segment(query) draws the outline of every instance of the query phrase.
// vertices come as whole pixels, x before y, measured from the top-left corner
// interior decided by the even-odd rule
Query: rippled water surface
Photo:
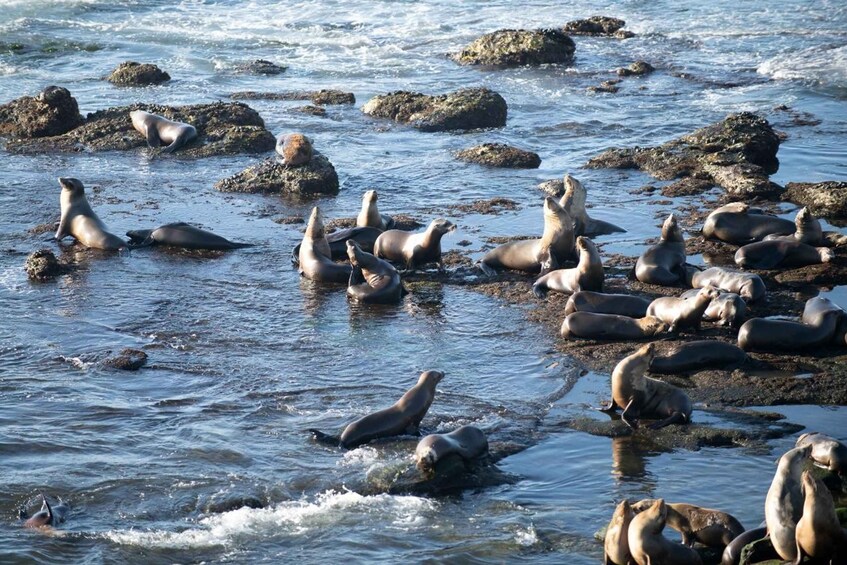
[[[460,226],[444,249],[469,249],[478,257],[488,236],[537,234],[541,227],[539,182],[572,171],[587,185],[594,215],[624,226],[629,232],[601,238],[605,252],[638,253],[658,230],[659,217],[686,202],[630,193],[653,180],[638,172],[577,169],[608,146],[655,145],[741,110],[759,111],[785,134],[776,182],[836,180],[847,177],[847,6],[836,1],[740,2],[527,2],[479,1],[211,2],[6,0],[0,4],[0,102],[32,94],[53,83],[70,89],[83,113],[139,101],[176,105],[224,100],[233,91],[337,88],[356,93],[357,107],[328,107],[324,119],[291,111],[301,102],[251,101],[272,132],[305,131],[340,172],[341,194],[312,201],[218,193],[211,185],[263,157],[247,155],[194,160],[152,157],[146,152],[0,157],[0,512],[0,562],[102,563],[415,561],[597,563],[603,550],[593,537],[622,497],[661,496],[728,510],[750,526],[759,522],[775,459],[794,439],[775,440],[768,450],[713,449],[656,453],[566,429],[560,422],[600,402],[608,389],[608,373],[576,377],[572,362],[553,351],[553,337],[527,322],[522,311],[462,287],[422,284],[397,307],[361,308],[348,304],[342,287],[322,287],[300,279],[288,259],[302,227],[273,222],[320,205],[328,218],[355,216],[363,190],[378,189],[381,210],[428,219],[446,214]],[[352,419],[389,405],[431,367],[447,373],[423,427],[445,431],[469,422],[484,429],[491,440],[531,446],[500,461],[509,483],[445,498],[385,494],[372,478],[408,463],[415,441],[378,444],[344,453],[312,443],[305,429],[339,430]],[[189,221],[255,247],[224,254],[184,254],[148,249],[113,256],[65,249],[82,267],[54,283],[30,284],[21,267],[27,253],[49,244],[31,228],[58,220],[58,176],[75,176],[85,183],[92,205],[114,233],[177,221]],[[574,66],[493,71],[459,67],[446,57],[481,33],[503,28],[553,27],[595,13],[621,17],[638,36],[627,41],[578,37]],[[493,131],[426,134],[365,117],[358,108],[373,95],[403,89],[435,93],[478,84],[500,92],[510,105],[507,127]],[[539,152],[543,162],[538,171],[491,170],[454,161],[453,151],[486,141],[506,142]],[[16,518],[19,505],[35,506],[40,491],[69,500],[74,510],[65,526],[51,534],[23,530]],[[125,59],[157,63],[174,77],[163,87],[119,89],[101,79]],[[844,409],[796,407],[787,411],[791,420],[844,438]],[[495,216],[453,216],[447,206],[497,196],[512,198],[521,208]],[[614,96],[586,91],[638,58],[660,69],[649,77],[625,80]],[[144,348],[151,360],[135,374],[105,370],[97,361],[124,347]],[[284,75],[262,77],[236,74],[236,64],[259,58],[289,66]],[[794,117],[808,114],[821,123],[801,126]],[[847,307],[838,288],[829,296]],[[713,421],[709,413],[695,412],[696,420]]]

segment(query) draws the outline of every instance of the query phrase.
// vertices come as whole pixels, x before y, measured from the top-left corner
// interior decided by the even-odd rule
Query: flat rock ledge
[[[818,183],[788,183],[781,198],[809,207],[814,215],[842,219],[847,218],[847,182],[829,181]]]
[[[128,61],[121,64],[116,68],[112,72],[107,78],[108,82],[120,86],[141,86],[158,85],[171,79],[170,75],[162,70],[156,64],[140,63]]]
[[[0,136],[12,138],[22,138],[27,139],[40,137],[61,135],[81,125],[85,121],[79,112],[78,104],[76,100],[67,89],[55,86],[49,86],[35,97],[25,96],[0,105]]]
[[[623,67],[616,70],[616,73],[620,76],[624,77],[633,76],[641,76],[649,74],[655,71],[655,68],[650,64],[645,61],[641,60],[634,62],[627,67]]]
[[[223,192],[266,193],[296,194],[300,195],[323,194],[337,194],[339,190],[338,176],[331,162],[322,154],[315,152],[310,162],[299,166],[286,166],[276,156],[265,160],[215,184],[215,188]]]
[[[248,91],[237,92],[230,94],[230,98],[236,100],[267,100],[298,101],[307,100],[317,105],[334,105],[355,104],[356,99],[353,93],[346,92],[338,90],[320,90],[317,91],[264,92]]]
[[[29,279],[33,281],[46,282],[71,271],[72,267],[59,261],[53,252],[47,249],[42,249],[32,253],[27,257],[24,267]]]
[[[564,27],[564,31],[572,35],[605,36],[621,39],[626,39],[636,36],[633,32],[621,29],[625,26],[625,21],[620,19],[606,16],[594,16],[585,19],[570,21]]]
[[[780,187],[770,181],[768,175],[775,173],[779,165],[776,155],[781,141],[767,120],[751,113],[744,112],[730,115],[725,119],[658,147],[622,149],[610,149],[588,161],[586,168],[639,169],[661,180],[684,179],[692,178],[704,181],[700,185],[703,191],[716,184],[723,187],[729,195],[746,197],[755,196],[768,196],[781,191]]]
[[[466,88],[443,95],[435,96],[405,91],[400,91],[374,97],[361,108],[364,113],[374,117],[387,118],[429,132],[502,127],[506,124],[507,110],[506,101],[497,93],[485,88]]]
[[[267,76],[280,74],[287,70],[286,66],[278,65],[270,61],[259,59],[236,64],[233,68],[233,72],[238,74],[255,75],[263,75]]]
[[[561,30],[550,29],[532,30],[509,30],[497,31],[480,36],[459,53],[451,55],[452,60],[464,65],[478,65],[500,67],[536,66],[547,64],[568,64],[572,62],[575,49],[574,41]]]
[[[493,167],[530,169],[540,167],[541,159],[536,153],[524,150],[504,144],[496,143],[486,143],[457,152],[455,157],[459,160]]]

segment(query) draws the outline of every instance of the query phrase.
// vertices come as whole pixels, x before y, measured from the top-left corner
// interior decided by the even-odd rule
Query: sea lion
[[[297,166],[305,164],[311,161],[313,154],[313,147],[311,141],[304,135],[300,133],[294,133],[290,134],[280,134],[277,138],[275,149],[278,155],[282,157],[283,164],[287,166]]]
[[[377,207],[378,196],[376,190],[369,190],[364,193],[362,203],[362,208],[357,218],[356,223],[357,227],[370,227],[377,228],[384,231],[393,228],[395,221],[389,216],[380,214]]]
[[[812,447],[808,445],[803,447],[795,447],[781,456],[774,478],[767,494],[765,505],[765,519],[770,538],[776,551],[783,560],[796,560],[797,552],[795,534],[796,525],[802,516],[803,506],[803,496],[801,492],[801,474],[804,465],[811,453]]]
[[[560,205],[566,210],[573,219],[575,236],[594,236],[626,231],[626,230],[608,222],[593,219],[588,216],[586,209],[587,191],[582,183],[567,173],[564,178],[565,192],[560,201]]]
[[[635,516],[630,524],[628,532],[628,542],[631,554],[638,565],[702,565],[702,561],[698,553],[689,547],[670,541],[661,534],[666,522],[668,512],[668,508],[662,499],[657,499],[650,507]]]
[[[649,338],[668,331],[668,325],[656,318],[648,316],[639,319],[618,315],[576,311],[566,316],[562,324],[560,332],[564,338],[581,338],[603,340],[636,340]]]
[[[639,418],[663,418],[649,425],[649,429],[658,429],[674,423],[691,423],[692,404],[688,396],[680,389],[672,385],[645,375],[655,356],[655,345],[651,343],[644,346],[618,363],[612,373],[611,382],[612,399],[607,406],[601,408],[602,411],[611,412],[617,407],[623,409],[622,420],[633,429],[639,428]]]
[[[26,520],[23,527],[32,528],[36,528],[50,526],[54,527],[65,521],[66,518],[70,511],[69,505],[60,498],[58,504],[51,506],[42,492],[41,496],[42,500],[42,505],[41,509],[30,517],[24,508],[20,509],[19,514],[20,518]]]
[[[651,301],[643,297],[621,294],[605,294],[600,292],[578,291],[571,295],[565,307],[565,316],[577,311],[619,315],[634,318],[643,318]]]
[[[566,293],[574,293],[582,290],[603,292],[604,272],[600,256],[594,243],[588,237],[580,236],[576,240],[576,246],[579,253],[579,262],[576,268],[568,269],[558,269],[545,274],[535,281],[532,289],[537,297],[544,298],[549,290],[553,290]]]
[[[802,447],[809,445],[812,446],[811,457],[815,465],[843,476],[847,475],[847,446],[840,442],[834,438],[818,432],[803,433],[797,440],[795,446]]]
[[[812,476],[811,472],[807,470],[802,473],[803,492],[805,497],[803,507],[802,516],[797,523],[795,532],[796,544],[796,564],[801,564],[805,557],[809,557],[811,562],[836,563],[842,563],[847,562],[847,531],[841,525],[836,514],[833,498],[828,488],[818,479]]]
[[[433,262],[441,264],[441,239],[445,234],[455,231],[456,225],[445,219],[440,218],[432,221],[424,232],[412,233],[400,230],[389,230],[382,233],[377,239],[374,245],[374,256],[405,264],[407,268],[415,268]]]
[[[818,311],[808,316],[809,323],[755,318],[746,321],[741,327],[738,334],[738,345],[746,351],[757,350],[763,351],[774,350],[785,350],[794,351],[822,345],[832,341],[843,313],[839,308]]]
[[[789,235],[782,235],[772,234],[765,237],[764,240],[780,240],[799,241],[814,246],[823,245],[824,241],[823,232],[820,223],[811,213],[807,207],[803,207],[798,212],[795,218],[795,230],[793,234]]]
[[[58,181],[62,188],[60,197],[61,215],[59,226],[54,236],[56,240],[61,240],[67,236],[72,236],[83,245],[90,248],[114,251],[127,247],[127,243],[122,239],[108,231],[105,225],[92,209],[86,198],[83,185],[78,179],[60,177]]]
[[[767,529],[763,522],[761,526],[744,532],[736,537],[727,545],[722,554],[721,565],[739,565],[742,551],[748,545],[756,541],[764,539],[767,535]],[[777,559],[778,556],[774,550],[772,555],[768,555],[767,559]],[[760,561],[757,558],[756,562]]]
[[[197,137],[197,132],[194,126],[184,123],[173,121],[158,115],[141,110],[130,111],[133,128],[144,136],[149,147],[158,148],[164,143],[169,144],[162,150],[167,153],[171,153]]]
[[[748,204],[741,202],[734,202],[721,207],[709,214],[702,229],[703,236],[708,239],[717,239],[731,244],[742,245],[761,240],[771,234],[789,235],[795,232],[795,226],[793,222],[774,216],[763,214],[761,209],[751,208]]]
[[[635,270],[636,277],[640,282],[665,286],[674,286],[684,281],[686,277],[686,272],[684,267],[686,259],[684,237],[672,213],[663,224],[660,241],[646,250],[637,260]]]
[[[161,245],[179,247],[187,249],[225,250],[253,247],[253,244],[233,242],[211,232],[200,229],[183,222],[178,222],[164,225],[151,230],[131,230],[126,233],[130,241],[130,246],[134,248]]]
[[[398,401],[388,408],[363,417],[347,425],[338,439],[314,429],[309,430],[317,440],[326,443],[333,443],[347,449],[352,449],[376,439],[405,434],[419,434],[419,426],[434,399],[437,384],[445,377],[444,372],[429,370],[421,374],[416,384],[403,395]]]
[[[357,242],[363,251],[372,253],[375,241],[383,232],[379,228],[365,227],[355,227],[335,231],[325,235],[326,240],[329,246],[332,261],[347,260],[347,249],[346,242],[351,239]],[[293,264],[299,264],[299,255],[301,244],[299,243],[293,248],[291,259]]]
[[[569,215],[553,198],[548,196],[544,202],[544,230],[542,238],[509,242],[501,245],[485,254],[478,264],[489,277],[495,275],[497,269],[508,269],[545,274],[573,257],[574,245],[573,222]]]
[[[438,462],[450,455],[459,455],[465,462],[469,462],[482,456],[488,452],[488,442],[484,432],[474,426],[466,425],[446,434],[430,434],[421,439],[416,448],[415,453],[416,466],[423,471],[429,473],[434,472]]]
[[[667,508],[666,525],[681,533],[683,544],[691,548],[696,541],[706,546],[724,549],[736,537],[742,534],[745,530],[739,521],[730,514],[720,511],[683,503],[666,503]],[[633,511],[637,514],[646,510],[656,502],[652,499],[644,499],[632,505]]]
[[[742,268],[765,270],[799,267],[816,264],[829,262],[833,260],[836,252],[826,247],[814,247],[798,241],[780,240],[767,240],[744,245],[737,250],[734,257],[735,263]]]
[[[628,500],[623,500],[616,508],[606,530],[604,541],[604,565],[629,565],[634,562],[629,550],[628,539],[628,530],[634,515],[632,508]]]
[[[753,302],[758,301],[766,295],[766,287],[760,276],[756,274],[745,273],[720,267],[712,267],[702,271],[691,268],[687,270],[687,279],[692,288],[701,288],[707,286],[712,286],[726,292],[736,293],[746,300]]]
[[[703,315],[703,320],[714,322],[721,326],[729,326],[737,329],[743,323],[747,310],[746,304],[741,296],[735,293],[721,292],[718,297],[714,299],[710,302]],[[694,299],[698,294],[701,289],[695,288],[685,292],[679,297],[685,299]]]
[[[835,304],[829,299],[821,297],[815,297],[807,300],[801,319],[801,323],[813,326],[819,326],[823,321],[823,317],[833,311],[837,317],[836,329],[832,336],[831,342],[837,345],[845,346],[845,333],[847,333],[847,315],[841,307]]]
[[[654,300],[648,307],[647,316],[654,316],[669,325],[669,331],[674,333],[684,328],[692,328],[699,331],[704,314],[711,302],[719,296],[719,291],[713,287],[706,287],[698,290],[696,295],[691,298],[661,297]]]
[[[650,364],[650,372],[664,374],[675,374],[696,371],[708,368],[727,368],[737,366],[743,363],[747,357],[746,353],[735,345],[713,340],[703,340],[676,344],[664,355],[655,355]]]
[[[321,282],[349,282],[353,268],[349,265],[338,264],[332,261],[330,248],[325,236],[322,214],[318,206],[314,206],[299,251],[299,271],[301,275],[309,279]]]
[[[348,257],[352,266],[347,292],[348,299],[364,303],[379,303],[383,304],[399,302],[406,292],[402,284],[399,274],[393,266],[387,262],[361,250],[357,243],[352,240],[347,240]]]

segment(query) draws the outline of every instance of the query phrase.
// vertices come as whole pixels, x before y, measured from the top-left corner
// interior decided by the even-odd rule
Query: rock
[[[24,96],[0,106],[0,136],[16,138],[32,138],[58,135],[68,132],[82,123],[83,119],[79,112],[78,104],[67,89],[50,85],[35,97]]]
[[[388,118],[398,122],[411,125],[423,131],[436,131],[465,130],[505,126],[507,111],[506,101],[497,93],[485,88],[467,88],[439,96],[434,96],[404,91],[399,91],[385,95],[374,97],[362,107],[362,112],[375,117]]]
[[[541,163],[541,159],[536,153],[524,150],[504,144],[496,143],[487,143],[459,151],[455,156],[460,160],[494,167],[509,168],[538,168]]]
[[[24,268],[30,280],[44,282],[71,271],[71,267],[65,264],[59,262],[53,252],[47,249],[42,249],[32,253],[27,257]]]
[[[338,176],[330,161],[320,153],[316,152],[308,163],[298,166],[285,166],[278,157],[273,157],[219,182],[214,185],[219,190],[225,192],[307,194],[337,194],[339,190]]]
[[[305,105],[291,108],[290,111],[319,117],[325,117],[327,113],[326,109],[322,107],[313,105]]]
[[[625,21],[620,19],[604,16],[593,16],[587,19],[577,20],[568,22],[564,27],[564,31],[573,35],[610,36],[622,39],[632,37],[636,34],[620,29],[625,26]]]
[[[310,100],[313,104],[322,105],[332,105],[355,104],[355,98],[354,94],[337,90],[321,90],[317,91],[295,91],[275,93],[269,92],[260,92],[250,91],[236,92],[230,95],[230,99],[241,100],[259,99],[268,100],[282,100],[289,101]]]
[[[168,81],[171,77],[154,64],[140,63],[128,61],[120,64],[106,79],[113,84],[120,86],[141,86],[156,85]]]
[[[658,147],[609,150],[587,162],[587,168],[638,168],[660,180],[693,177],[722,186],[730,195],[743,197],[772,195],[781,188],[769,180],[768,175],[776,172],[779,164],[776,155],[780,141],[770,124],[764,119],[752,113],[730,114],[726,119]]]
[[[277,75],[282,73],[288,68],[285,66],[281,66],[269,61],[260,59],[241,63],[240,63],[235,66],[233,70],[237,73],[255,75]]]
[[[622,81],[619,79],[613,79],[602,82],[599,86],[593,86],[588,88],[588,91],[592,92],[607,93],[615,93],[619,91],[619,87],[615,86]]]
[[[534,66],[546,64],[566,64],[572,62],[575,49],[574,43],[563,31],[550,29],[540,30],[501,30],[486,34],[478,38],[459,53],[451,55],[455,61],[464,65],[480,65],[501,67]]]
[[[617,69],[616,73],[620,76],[642,76],[654,72],[656,68],[644,61],[636,61],[628,66]]]
[[[537,188],[547,194],[556,198],[561,198],[564,194],[565,189],[563,179],[552,179],[543,182],[537,185]]]
[[[847,218],[847,182],[839,181],[829,181],[818,183],[788,183],[781,198],[809,207],[814,215],[835,218]]]
[[[130,348],[125,348],[117,355],[108,357],[101,362],[101,365],[107,368],[129,371],[134,371],[139,369],[146,364],[148,357],[144,351]]]

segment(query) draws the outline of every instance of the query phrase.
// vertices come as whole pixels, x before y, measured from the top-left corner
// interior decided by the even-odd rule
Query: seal
[[[600,256],[594,243],[588,237],[580,236],[576,240],[576,246],[579,253],[579,262],[576,268],[570,269],[558,269],[550,272],[536,280],[532,288],[535,295],[540,298],[545,298],[549,290],[553,290],[565,293],[574,293],[581,290],[603,292],[604,272]]]
[[[347,248],[346,244],[347,240],[354,240],[364,251],[372,253],[375,241],[384,232],[378,228],[364,227],[355,227],[335,231],[325,235],[326,240],[329,246],[332,261],[347,260]],[[293,264],[299,264],[299,255],[301,244],[299,243],[293,248],[291,259]]]
[[[338,439],[314,429],[309,430],[318,441],[335,444],[347,449],[352,449],[376,439],[406,434],[418,435],[419,426],[433,401],[437,385],[445,376],[443,372],[432,370],[421,373],[416,384],[410,389],[392,406],[363,417],[347,425]]]
[[[841,526],[837,516],[832,495],[827,487],[818,479],[812,476],[811,472],[807,470],[802,473],[803,490],[805,497],[802,516],[797,523],[795,533],[797,554],[795,563],[801,564],[805,557],[809,557],[811,562],[832,563],[844,563],[847,559],[847,531]]]
[[[347,292],[347,297],[357,302],[386,304],[399,302],[406,293],[398,273],[390,263],[362,250],[354,240],[347,240],[348,257],[352,266]]]
[[[692,288],[702,288],[708,286],[713,286],[723,291],[737,294],[746,300],[753,302],[760,300],[766,295],[766,286],[758,274],[745,273],[720,267],[712,267],[703,271],[693,268],[687,268],[687,279]]]
[[[815,218],[807,207],[803,207],[798,212],[795,218],[795,230],[793,234],[789,235],[782,235],[772,234],[765,237],[764,240],[781,240],[798,241],[809,245],[816,246],[824,244],[824,238],[822,228],[820,222]]]
[[[796,441],[796,447],[803,447],[808,445],[812,447],[811,457],[815,465],[838,474],[843,477],[847,474],[847,446],[835,439],[827,435],[817,432],[803,433]]]
[[[439,218],[432,221],[424,232],[412,233],[400,230],[389,230],[382,233],[377,239],[374,245],[374,256],[405,264],[407,268],[415,268],[433,262],[441,264],[441,239],[445,234],[455,231],[456,225],[445,219]]]
[[[630,553],[628,541],[628,532],[630,524],[634,516],[634,512],[628,500],[624,500],[618,504],[607,527],[604,542],[604,565],[629,565],[634,562]]]
[[[631,553],[637,565],[702,565],[702,561],[698,553],[690,548],[668,540],[661,534],[667,520],[668,508],[662,499],[657,499],[650,507],[635,516],[630,524],[628,532],[628,542]]]
[[[351,276],[352,270],[350,265],[336,264],[331,258],[331,252],[325,236],[323,218],[319,207],[314,206],[298,253],[300,274],[308,279],[320,282],[348,282]]]
[[[763,214],[761,209],[751,208],[748,204],[741,202],[734,202],[714,210],[707,218],[702,229],[703,236],[708,239],[716,239],[738,245],[744,245],[755,241],[759,241],[771,234],[788,235],[793,234],[795,230],[795,224],[788,220],[769,215]]]
[[[71,236],[86,247],[112,251],[127,247],[127,243],[119,237],[109,232],[104,224],[92,209],[86,198],[83,185],[78,179],[60,177],[58,181],[62,188],[60,197],[61,215],[59,226],[54,237],[59,241],[67,236]]]
[[[636,340],[649,338],[668,331],[668,325],[657,318],[648,316],[639,319],[618,315],[576,311],[566,316],[562,324],[560,332],[564,338],[581,338],[601,340]]]
[[[731,543],[727,545],[722,554],[721,565],[739,565],[742,551],[748,545],[759,540],[763,540],[767,535],[767,529],[763,522],[760,527],[748,530],[733,539]],[[778,556],[774,550],[771,556],[770,554],[766,559],[777,559]],[[761,561],[757,558],[756,562]]]
[[[778,467],[766,497],[765,506],[765,519],[770,538],[775,550],[782,559],[792,561],[796,559],[797,553],[795,534],[796,525],[802,515],[803,507],[803,496],[801,492],[801,474],[804,464],[811,454],[811,446],[796,447],[782,455],[778,463]]]
[[[173,246],[188,249],[227,250],[252,247],[252,244],[234,242],[208,231],[203,230],[183,222],[178,222],[164,225],[151,230],[133,230],[126,232],[130,242],[130,247],[135,248],[159,245]]]
[[[708,368],[729,368],[737,366],[743,363],[747,357],[746,353],[735,345],[713,340],[703,340],[676,344],[666,353],[662,355],[656,354],[650,364],[650,371],[654,373],[667,374],[676,374],[696,371]]]
[[[794,351],[822,345],[832,341],[843,313],[840,308],[836,309],[816,309],[814,302],[808,315],[803,318],[807,323],[782,320],[776,320],[761,318],[754,318],[747,321],[741,326],[738,335],[738,346],[747,351],[754,351],[785,350]]]
[[[683,544],[691,548],[695,542],[711,547],[723,549],[745,531],[740,522],[730,514],[717,510],[699,507],[694,505],[682,503],[666,503],[667,508],[666,525],[681,533]],[[653,499],[644,499],[631,506],[636,514],[645,511],[657,502]]]
[[[170,154],[198,136],[194,126],[184,123],[169,120],[161,116],[141,110],[130,111],[133,128],[146,138],[148,146],[154,148],[160,147],[163,143],[168,144],[162,151]]]
[[[678,423],[691,423],[692,404],[688,396],[680,389],[662,381],[644,376],[655,357],[655,345],[651,343],[644,346],[618,363],[612,373],[611,382],[612,399],[608,405],[600,409],[609,413],[618,408],[622,409],[622,420],[633,429],[638,429],[640,417],[662,419],[649,425],[649,429],[659,429],[668,425]]]
[[[660,241],[646,250],[637,260],[635,270],[636,279],[644,283],[665,286],[674,286],[686,280],[686,272],[684,267],[686,259],[684,237],[672,213],[663,224]]]
[[[65,521],[70,511],[70,506],[60,498],[58,504],[54,505],[50,505],[45,495],[41,493],[42,505],[41,509],[30,517],[24,508],[20,508],[19,514],[20,518],[26,520],[23,527],[32,528],[37,528],[50,526],[54,527]]]
[[[534,239],[510,242],[499,246],[485,254],[478,264],[489,277],[495,275],[497,269],[509,269],[533,273],[546,274],[574,256],[574,237],[573,222],[570,216],[553,198],[548,196],[544,202],[544,231],[541,239]]]
[[[575,236],[595,236],[621,232],[626,232],[626,230],[608,222],[590,218],[586,212],[587,191],[582,183],[567,173],[564,178],[565,191],[560,201],[560,205],[566,210],[573,219]]]
[[[692,298],[661,297],[654,300],[647,309],[647,316],[654,316],[669,325],[669,331],[675,333],[683,329],[691,328],[699,331],[704,314],[711,302],[719,296],[719,291],[715,288],[709,286],[698,290],[696,295]]]
[[[719,296],[710,302],[703,315],[703,320],[715,322],[720,326],[728,326],[734,328],[740,327],[746,316],[747,309],[746,304],[740,295],[733,293],[721,292]],[[686,299],[694,299],[701,290],[695,288],[685,292],[679,297]]]
[[[362,208],[357,218],[356,223],[357,227],[370,227],[377,228],[383,231],[387,230],[393,227],[395,222],[390,216],[380,214],[377,207],[378,196],[376,190],[368,190],[363,194]]]
[[[300,133],[294,133],[290,134],[281,134],[277,137],[276,148],[276,152],[282,159],[284,165],[289,166],[297,166],[305,164],[311,161],[313,154],[313,149],[311,141],[304,135]]]
[[[634,318],[644,318],[651,301],[642,297],[622,294],[605,294],[600,292],[584,291],[578,291],[571,295],[565,306],[565,316],[577,311],[619,315]]]
[[[446,434],[430,434],[421,439],[415,450],[415,458],[417,467],[426,473],[433,473],[438,463],[445,458],[451,455],[456,455],[460,457],[467,463],[479,458],[488,453],[488,442],[484,432],[474,426],[466,425]]]
[[[845,322],[847,322],[847,315],[842,308],[826,298],[820,297],[815,297],[806,301],[801,319],[801,323],[813,326],[818,326],[824,321],[823,318],[833,312],[837,317],[837,321],[836,330],[832,337],[832,343],[839,345],[845,345]]]
[[[814,247],[798,241],[780,240],[769,240],[756,242],[742,246],[736,252],[734,258],[736,264],[743,268],[763,270],[798,267],[829,262],[833,260],[835,256],[834,250],[824,247]]]

